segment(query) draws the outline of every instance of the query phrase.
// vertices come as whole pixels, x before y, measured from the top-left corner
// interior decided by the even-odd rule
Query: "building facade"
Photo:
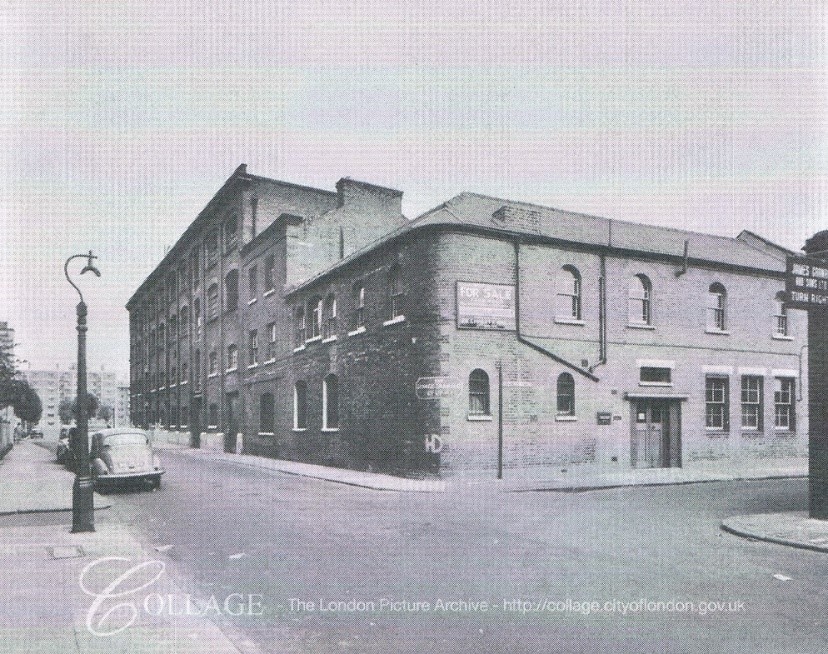
[[[409,222],[400,213],[401,192],[347,179],[340,180],[335,194],[249,175],[240,166],[130,300],[132,419],[191,432],[191,444],[332,465],[396,471],[428,470],[457,475],[504,468],[595,466],[609,468],[690,466],[699,461],[803,456],[807,450],[807,379],[802,352],[807,336],[807,314],[785,307],[784,280],[787,251],[749,232],[730,238],[626,223],[465,193]]]
[[[43,412],[40,424],[49,427],[60,425],[60,416],[59,411],[61,403],[65,401],[73,402],[77,394],[77,367],[73,364],[66,368],[57,367],[50,370],[29,370],[21,371],[21,375],[40,396],[43,407]],[[102,368],[100,371],[87,371],[87,388],[88,392],[98,398],[100,406],[108,406],[115,411],[119,401],[117,374]]]

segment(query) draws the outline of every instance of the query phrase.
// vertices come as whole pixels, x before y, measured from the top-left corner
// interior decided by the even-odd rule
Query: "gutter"
[[[521,334],[520,329],[520,242],[518,238],[513,241],[515,256],[515,328],[517,341],[552,359],[558,363],[568,368],[577,372],[593,381],[598,382],[599,378],[594,375],[589,371],[582,368],[572,363],[537,344],[525,339]]]

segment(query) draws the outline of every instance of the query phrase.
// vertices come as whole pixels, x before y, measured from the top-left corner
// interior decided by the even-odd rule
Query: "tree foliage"
[[[87,418],[93,417],[97,414],[100,404],[98,399],[93,393],[87,393]],[[78,410],[78,399],[77,396],[72,404],[72,416],[77,420]]]
[[[22,420],[31,423],[38,423],[42,415],[42,403],[38,394],[26,381],[16,381],[15,383],[18,387],[18,395],[14,404],[14,411],[16,416]]]
[[[74,408],[74,401],[67,399],[65,399],[60,402],[58,409],[59,418],[61,423],[66,424],[72,423],[75,417]]]
[[[106,405],[101,405],[98,410],[97,417],[106,422],[109,422],[113,414],[113,410],[110,406]]]

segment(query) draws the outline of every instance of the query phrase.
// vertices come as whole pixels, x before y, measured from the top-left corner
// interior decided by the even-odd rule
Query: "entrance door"
[[[680,422],[680,404],[669,400],[649,399],[640,399],[633,402],[632,441],[632,466],[638,468],[649,468],[680,466],[679,430]]]
[[[238,425],[237,420],[237,403],[238,395],[235,393],[230,393],[226,395],[225,416],[226,425],[225,438],[225,452],[236,453],[236,442]]]

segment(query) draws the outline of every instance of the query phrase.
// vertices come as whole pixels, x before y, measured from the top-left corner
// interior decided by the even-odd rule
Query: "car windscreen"
[[[104,440],[104,446],[142,445],[147,445],[147,438],[144,434],[138,433],[121,433],[108,436]]]

